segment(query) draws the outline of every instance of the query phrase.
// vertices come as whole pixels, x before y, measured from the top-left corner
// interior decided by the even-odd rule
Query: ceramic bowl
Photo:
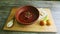
[[[15,17],[18,22],[18,23],[22,24],[27,25],[34,23],[34,21],[36,21],[37,20],[39,16],[39,12],[37,8],[33,6],[21,6],[23,7],[19,7],[16,12]]]

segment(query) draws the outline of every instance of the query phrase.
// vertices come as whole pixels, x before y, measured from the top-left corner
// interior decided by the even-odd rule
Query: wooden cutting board
[[[17,23],[16,19],[15,18],[14,23],[12,27],[10,28],[7,27],[7,23],[14,18],[15,13],[17,9],[16,6],[14,9],[13,7],[8,18],[4,26],[3,30],[7,30],[14,31],[19,31],[32,32],[56,32],[56,28],[54,23],[53,18],[52,18],[50,9],[46,8],[43,8],[48,14],[48,17],[51,23],[50,24],[52,25],[49,26],[45,26],[47,25],[43,26],[40,26],[38,22],[38,21],[35,23],[31,25],[25,26],[26,25],[21,25]],[[41,8],[37,8],[40,10]]]

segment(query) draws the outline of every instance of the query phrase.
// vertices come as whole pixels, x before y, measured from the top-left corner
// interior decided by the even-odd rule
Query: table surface
[[[22,1],[21,2],[17,1],[17,2],[13,2],[13,1],[0,1],[0,34],[56,34],[56,33],[42,33],[41,31],[40,33],[29,33],[29,32],[11,32],[11,31],[3,31],[2,27],[3,28],[4,25],[9,14],[10,14],[10,11],[13,6],[23,6],[23,5],[32,5],[36,7],[40,7],[40,8],[46,8],[46,7],[51,9],[52,15],[53,16],[54,22],[57,28],[57,30],[58,31],[57,34],[59,34],[60,33],[60,23],[59,22],[60,22],[60,2],[59,1],[23,1],[23,2]],[[18,3],[17,2],[18,2]]]

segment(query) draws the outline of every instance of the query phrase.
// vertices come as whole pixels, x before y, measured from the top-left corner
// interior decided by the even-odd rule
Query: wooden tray
[[[32,32],[56,32],[56,28],[52,18],[50,9],[46,8],[42,8],[44,9],[47,11],[49,19],[51,23],[51,25],[49,26],[41,26],[37,24],[39,23],[35,23],[31,25],[26,26],[18,24],[16,20],[14,21],[14,25],[10,28],[7,27],[7,23],[12,19],[14,18],[15,13],[17,9],[16,7],[14,8],[12,8],[11,12],[7,20],[5,25],[4,26],[3,30],[7,30],[14,31],[24,31],[29,32],[27,31]],[[37,8],[40,10],[41,8]]]

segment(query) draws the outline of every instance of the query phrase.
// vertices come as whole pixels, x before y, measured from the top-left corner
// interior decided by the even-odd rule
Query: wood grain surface
[[[56,32],[56,28],[52,17],[51,14],[50,9],[46,8],[43,8],[47,11],[49,19],[51,23],[51,25],[49,26],[40,26],[39,24],[39,20],[35,21],[37,23],[35,23],[31,25],[25,26],[26,25],[21,25],[17,23],[16,19],[15,18],[14,25],[10,28],[7,27],[7,23],[14,18],[15,13],[17,9],[18,8],[12,8],[11,12],[9,16],[3,29],[4,30],[17,31],[24,31],[28,32],[26,31],[35,32]],[[38,8],[39,10],[41,9],[39,8]]]

